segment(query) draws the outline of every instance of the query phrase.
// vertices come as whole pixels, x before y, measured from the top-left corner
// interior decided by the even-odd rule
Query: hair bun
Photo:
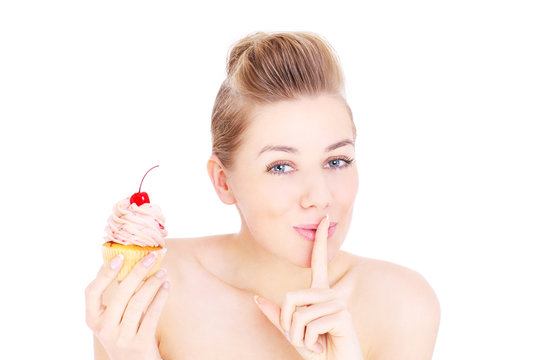
[[[233,88],[241,94],[253,99],[272,101],[279,98],[292,98],[301,94],[316,94],[324,91],[338,93],[343,89],[343,79],[338,59],[330,45],[322,38],[316,34],[309,32],[278,32],[272,33],[256,32],[245,37],[234,44],[230,51],[227,64],[227,79]]]
[[[227,63],[227,76],[231,76],[235,71],[239,62],[241,62],[244,53],[253,46],[260,40],[269,35],[262,32],[257,32],[252,34],[248,35],[237,42],[232,46],[229,52]]]

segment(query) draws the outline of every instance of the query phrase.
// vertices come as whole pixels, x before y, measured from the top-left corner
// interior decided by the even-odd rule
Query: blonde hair
[[[262,33],[258,32],[247,36],[234,44],[229,53],[227,64],[227,76],[220,88],[216,97],[211,117],[212,151],[219,159],[225,168],[232,167],[234,154],[240,145],[242,136],[248,125],[247,119],[251,105],[296,99],[301,96],[312,96],[323,94],[340,95],[348,109],[352,119],[352,114],[344,98],[344,84],[342,71],[337,57],[328,43],[318,35],[308,32]],[[353,122],[354,137],[356,137],[356,130]]]

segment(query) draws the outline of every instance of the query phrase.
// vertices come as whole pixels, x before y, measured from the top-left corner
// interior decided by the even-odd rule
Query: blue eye
[[[277,163],[279,164],[272,165],[267,168],[267,171],[271,172],[280,173],[285,173],[288,171],[285,171],[285,167],[288,167],[292,169],[293,168],[289,165],[285,163]]]
[[[350,165],[353,161],[353,159],[346,157],[341,157],[339,158],[335,158],[328,161],[329,167],[335,169],[339,169],[344,168]]]
[[[345,160],[341,159],[333,159],[328,162],[329,165],[330,163],[330,167],[339,167],[340,162]]]

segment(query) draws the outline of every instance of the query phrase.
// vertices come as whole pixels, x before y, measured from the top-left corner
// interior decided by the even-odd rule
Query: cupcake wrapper
[[[121,253],[123,255],[124,259],[122,268],[117,275],[117,280],[122,281],[139,261],[144,257],[151,252],[155,252],[157,256],[156,262],[148,272],[144,279],[145,280],[154,274],[159,270],[162,260],[166,253],[166,248],[158,248],[155,250],[147,250],[147,248],[135,249],[117,246],[115,247],[102,246],[102,251],[104,262],[106,265],[115,257]]]

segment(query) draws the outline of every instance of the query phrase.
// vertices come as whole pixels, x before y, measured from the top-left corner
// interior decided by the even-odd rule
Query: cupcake
[[[159,206],[150,203],[147,193],[141,192],[139,187],[139,192],[116,203],[113,208],[113,212],[107,221],[105,242],[102,246],[103,260],[107,265],[115,256],[122,254],[124,258],[123,265],[117,276],[117,280],[123,280],[136,264],[145,256],[151,252],[156,252],[157,258],[155,263],[148,273],[145,279],[156,273],[166,252],[165,239],[167,232],[164,225],[165,219]]]

